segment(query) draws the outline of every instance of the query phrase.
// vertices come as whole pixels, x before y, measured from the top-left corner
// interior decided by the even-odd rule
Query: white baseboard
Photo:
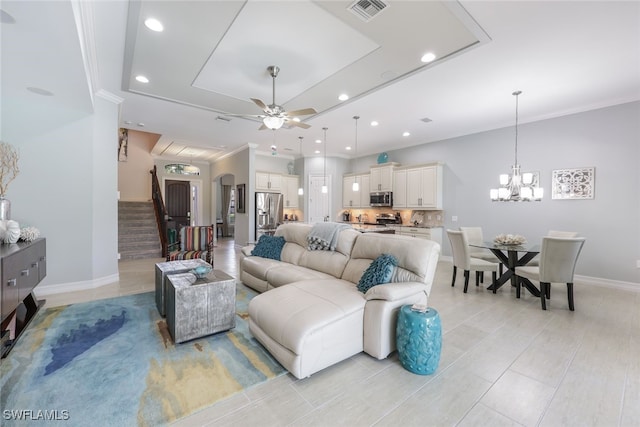
[[[579,275],[574,275],[574,283],[582,285],[589,285],[635,292],[640,292],[640,283],[620,281],[610,279]],[[451,263],[453,260],[451,256],[441,256],[439,260]]]
[[[84,291],[93,289],[119,281],[119,274],[117,273],[112,275],[91,280],[42,286],[35,287],[34,292],[38,298],[42,296],[51,295],[69,292]]]

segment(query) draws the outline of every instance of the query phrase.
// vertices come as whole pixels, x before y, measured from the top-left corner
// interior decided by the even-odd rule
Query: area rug
[[[0,401],[2,425],[30,425],[36,420],[38,425],[59,424],[104,426],[155,426],[164,425],[202,409],[220,400],[286,372],[248,332],[247,305],[254,292],[239,284],[237,290],[237,309],[236,326],[233,330],[176,345],[169,335],[165,320],[158,314],[153,292],[46,309],[39,312],[0,367]]]

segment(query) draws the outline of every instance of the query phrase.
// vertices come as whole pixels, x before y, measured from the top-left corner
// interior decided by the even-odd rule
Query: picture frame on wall
[[[119,128],[119,138],[118,157],[118,161],[122,162],[126,162],[128,159],[128,129],[124,128]]]
[[[245,184],[238,184],[236,187],[236,213],[246,213],[245,200]]]
[[[552,175],[552,199],[560,200],[564,199],[577,200],[594,199],[595,187],[595,167],[585,167],[583,168],[577,168],[553,170]]]

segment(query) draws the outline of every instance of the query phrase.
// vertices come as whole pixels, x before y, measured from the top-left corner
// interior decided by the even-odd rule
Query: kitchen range
[[[395,214],[391,213],[385,213],[377,214],[374,223],[370,222],[367,214],[361,215],[355,218],[359,220],[358,224],[352,224],[352,227],[356,230],[362,232],[372,232],[394,234],[395,230],[386,226],[389,225],[401,224],[400,212],[396,212]]]

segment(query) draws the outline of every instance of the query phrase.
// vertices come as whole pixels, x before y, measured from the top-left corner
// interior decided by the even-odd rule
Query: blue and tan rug
[[[247,305],[254,292],[238,284],[236,329],[177,345],[172,342],[164,319],[156,312],[154,292],[45,309],[38,313],[9,355],[0,365],[0,401],[2,425],[48,425],[47,419],[53,419],[51,425],[136,426],[153,426],[164,425],[202,409],[237,392],[280,375],[286,372],[250,334],[247,321]],[[28,420],[15,421],[20,416]]]

